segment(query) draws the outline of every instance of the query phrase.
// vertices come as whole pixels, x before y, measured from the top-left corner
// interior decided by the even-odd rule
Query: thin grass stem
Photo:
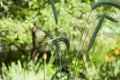
[[[82,54],[82,51],[86,38],[83,40],[82,47],[80,49],[80,44],[79,42],[77,54],[78,59],[76,58],[74,67],[73,76],[73,80],[75,80],[76,73],[78,64],[79,59]],[[92,11],[90,11],[88,16],[85,22],[86,22],[84,26],[84,28],[82,34],[80,38],[80,42],[82,42],[82,38],[85,31],[85,28],[88,22],[91,12]],[[87,36],[87,35],[86,34],[86,36]]]
[[[46,60],[44,60],[44,80],[46,80]]]

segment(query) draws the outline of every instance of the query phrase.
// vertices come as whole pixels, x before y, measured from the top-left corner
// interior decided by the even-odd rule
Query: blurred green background
[[[6,80],[50,80],[61,64],[66,66],[57,74],[56,80],[62,79],[64,80],[68,80],[66,76],[65,74],[67,73],[71,74],[69,80],[72,80],[72,76],[74,69],[75,62],[77,58],[78,49],[82,47],[82,43],[86,37],[86,40],[83,49],[83,56],[81,56],[78,62],[76,76],[75,80],[79,80],[82,76],[83,80],[120,80],[120,56],[119,52],[120,46],[120,25],[118,21],[118,23],[114,23],[110,21],[105,19],[101,29],[97,35],[96,39],[91,50],[90,50],[88,58],[86,64],[84,60],[84,55],[88,45],[90,41],[90,38],[99,20],[96,18],[98,14],[102,14],[104,13],[115,18],[116,20],[120,21],[120,10],[117,8],[105,5],[106,6],[101,6],[95,10],[90,13],[92,5],[96,3],[99,0],[54,0],[55,5],[57,12],[58,20],[58,24],[56,24],[54,18],[52,9],[49,0],[1,0],[0,3],[0,67],[1,79]],[[62,37],[60,36],[67,38],[70,43],[70,49],[68,50],[63,42],[58,43],[61,50],[59,55],[55,49],[55,46],[51,45],[44,47],[46,43],[53,39],[51,38]],[[82,40],[80,40],[83,31],[85,32],[83,35]],[[112,0],[114,2],[120,0]],[[85,35],[88,31],[87,37]],[[83,73],[84,67],[86,67]],[[62,75],[64,75],[61,79]],[[85,31],[84,29],[85,26]]]

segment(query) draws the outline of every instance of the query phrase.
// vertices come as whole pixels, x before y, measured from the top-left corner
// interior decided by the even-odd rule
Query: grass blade
[[[92,7],[92,11],[93,10],[101,6],[102,5],[107,5],[115,7],[119,9],[120,9],[120,3],[107,0],[102,1],[104,0],[100,1],[99,1],[95,3]]]
[[[61,37],[57,37],[57,38],[49,40],[49,41],[45,43],[44,47],[48,46],[49,44],[53,44],[55,46],[57,54],[58,53],[60,53],[60,47],[58,43],[59,42],[61,41],[64,42],[68,50],[70,48],[70,44],[67,38]]]
[[[70,48],[70,44],[68,39],[63,37],[58,37],[54,39],[53,38],[52,42],[58,42],[63,41],[65,44],[68,50]]]
[[[55,7],[54,2],[53,0],[50,0],[50,2],[53,12],[54,18],[57,25],[58,21],[57,12]]]
[[[100,18],[104,15],[104,19],[105,18],[113,22],[119,22],[119,21],[113,18],[112,17],[105,14],[99,14],[98,16],[97,14],[97,18]]]
[[[49,39],[53,39],[54,38],[52,34],[49,34],[51,33],[45,30],[41,29],[46,35],[47,36],[51,38]]]
[[[92,47],[96,37],[98,32],[100,29],[104,20],[104,15],[103,15],[98,23],[92,36],[89,43],[87,51],[89,51]]]

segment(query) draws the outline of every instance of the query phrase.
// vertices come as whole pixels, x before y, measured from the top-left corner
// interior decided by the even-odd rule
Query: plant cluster
[[[1,29],[0,34],[0,53],[1,60],[0,58],[2,69],[2,75],[4,80],[14,80],[18,79],[29,80],[46,80],[50,79],[53,80],[57,79],[74,80],[80,79],[91,80],[98,79],[102,80],[103,79],[108,80],[119,79],[119,46],[113,50],[112,54],[103,54],[111,48],[111,46],[116,47],[114,46],[117,42],[113,45],[109,46],[109,47],[104,49],[106,46],[104,42],[96,42],[100,40],[98,40],[97,36],[101,30],[99,29],[104,29],[101,27],[109,25],[109,29],[111,26],[115,26],[119,26],[119,19],[113,16],[111,12],[115,12],[114,14],[119,11],[120,7],[120,3],[116,1],[106,0],[97,1],[85,0],[87,1],[81,0],[70,0],[72,1],[66,0],[43,0],[45,1],[35,0],[31,1],[27,0],[18,0],[20,1],[12,0],[6,1],[2,0],[0,3],[1,8],[0,9],[1,10],[0,17],[1,15],[0,26]],[[67,51],[64,46],[61,42],[63,42],[67,48]],[[103,60],[97,58],[101,57],[98,55],[102,55],[102,59]],[[100,49],[95,50],[97,45]],[[92,9],[89,5],[93,4]],[[95,29],[92,28],[96,25]],[[109,31],[113,33],[115,31],[111,31]],[[94,21],[92,20],[96,17]],[[119,34],[119,29],[117,33]],[[112,30],[115,28],[112,27]],[[93,29],[92,31],[89,29]],[[97,14],[97,16],[94,15]],[[101,61],[96,60],[101,60]]]

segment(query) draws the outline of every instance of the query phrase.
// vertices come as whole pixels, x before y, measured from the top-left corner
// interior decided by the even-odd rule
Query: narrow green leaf
[[[49,38],[50,36],[50,39],[53,39],[54,38],[52,34],[49,34],[51,33],[45,30],[41,29]]]
[[[120,9],[120,3],[107,0],[102,1],[104,0],[100,1],[99,1],[95,3],[92,7],[92,11],[93,10],[101,6],[102,5],[107,5],[115,7],[119,9]]]
[[[66,45],[67,49],[68,49],[70,48],[70,44],[68,39],[64,37],[58,37],[54,39],[53,38],[52,42],[58,42],[63,41]]]
[[[53,42],[53,46],[54,45],[56,49],[56,53],[58,53],[59,55],[60,49],[59,44],[57,42]],[[48,31],[41,29],[49,38],[50,36],[50,39],[53,39],[54,38],[53,35],[48,32]],[[45,43],[44,47],[46,47],[48,44],[49,43]]]
[[[54,18],[57,25],[58,21],[57,12],[55,7],[54,0],[50,0],[50,2],[53,12]]]
[[[119,21],[111,17],[106,15],[105,18],[113,22],[119,22]]]
[[[105,18],[113,22],[119,22],[119,21],[113,18],[112,17],[105,14],[99,14],[98,16],[97,14],[97,18],[100,18],[104,15],[104,19]]]
[[[61,37],[57,37],[57,38],[49,40],[49,41],[44,44],[44,47],[48,46],[49,44],[53,44],[54,45],[56,49],[56,53],[60,53],[60,47],[58,43],[58,42],[63,41],[65,44],[68,50],[70,48],[70,44],[67,38]]]
[[[104,14],[99,21],[92,36],[89,43],[87,51],[89,51],[92,47],[96,37],[98,32],[100,29],[104,20]]]
[[[54,45],[56,49],[56,53],[59,54],[61,49],[60,48],[59,44],[57,42],[53,42]]]

